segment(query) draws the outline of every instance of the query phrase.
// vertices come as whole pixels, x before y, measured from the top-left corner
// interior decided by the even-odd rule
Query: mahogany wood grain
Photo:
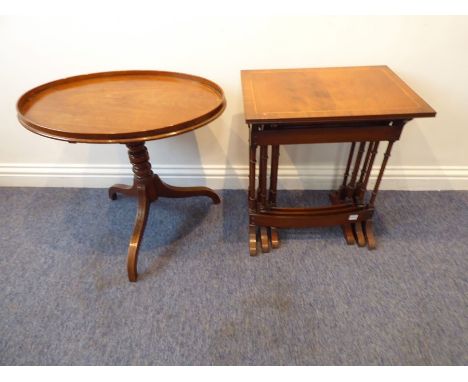
[[[348,178],[350,171],[356,143],[352,142],[348,156],[348,158],[345,172],[343,178],[343,183],[342,183],[338,192],[342,200],[345,197]]]
[[[386,124],[382,121],[379,125],[371,124],[373,125],[356,124],[330,125],[323,123],[315,123],[313,127],[307,126],[303,126],[299,127],[293,126],[286,127],[278,124],[264,126],[264,129],[260,131],[254,130],[252,133],[252,138],[253,144],[260,145],[275,145],[296,144],[300,142],[303,144],[316,143],[361,142],[371,140],[399,140],[402,130],[401,126],[390,125]],[[286,134],[284,130],[288,130]]]
[[[369,206],[373,208],[376,199],[380,184],[382,180],[385,168],[389,159],[394,142],[395,141],[389,141],[384,156],[380,169],[371,197],[369,202]]]
[[[343,224],[343,222],[349,219],[350,212],[342,212],[338,211],[333,213],[315,214],[311,211],[311,214],[280,214],[273,212],[266,212],[252,213],[251,218],[252,222],[257,225],[262,227],[273,226],[280,228],[307,227],[313,227],[339,225]],[[365,220],[372,218],[373,210],[369,209],[364,209],[359,211],[359,216],[358,221]]]
[[[114,72],[95,73],[71,77],[44,84],[29,91],[20,98],[17,104],[18,117],[23,126],[36,133],[52,138],[74,142],[101,143],[124,143],[159,139],[181,134],[205,125],[219,116],[223,111],[226,104],[222,89],[213,82],[200,77],[179,73],[156,71],[118,71]]]
[[[278,175],[279,157],[279,145],[273,145],[272,148],[271,162],[270,183],[269,193],[268,197],[268,201],[271,206],[276,206],[277,182]]]
[[[249,191],[248,195],[249,201],[249,209],[254,211],[257,207],[257,200],[255,195],[256,175],[256,158],[257,146],[251,143],[249,153]]]
[[[138,206],[134,229],[129,243],[127,267],[129,281],[137,281],[137,265],[139,248],[142,240],[151,203],[162,197],[180,198],[198,196],[206,196],[211,198],[215,204],[221,203],[219,197],[213,190],[206,187],[174,187],[163,182],[152,170],[145,141],[165,138],[181,134],[205,125],[219,116],[225,108],[226,104],[222,88],[207,79],[186,74],[158,71],[119,71],[82,75],[55,81],[37,87],[24,94],[17,103],[18,118],[21,124],[32,132],[51,138],[72,142],[95,143],[125,143],[128,149],[128,154],[134,175],[133,186],[117,184],[108,189],[110,199],[116,199],[118,193],[137,198]]]
[[[374,232],[373,227],[373,219],[369,219],[361,223],[362,224],[363,230],[366,242],[367,242],[368,248],[370,250],[372,250],[376,248],[376,241]]]
[[[247,123],[259,123],[281,121],[285,122],[302,121],[344,121],[375,119],[391,119],[435,116],[435,111],[387,66],[363,66],[357,67],[308,68],[302,69],[243,70],[241,73],[243,92],[245,118]]]
[[[357,223],[353,224],[352,225],[355,235],[356,242],[357,242],[359,247],[363,247],[366,245],[366,241],[362,227],[362,223],[359,221]]]
[[[270,251],[270,239],[268,233],[267,227],[263,226],[261,227],[260,228],[260,240],[262,252],[267,253]]]
[[[346,196],[347,182],[346,184],[347,174],[349,171],[349,165],[353,155],[354,147],[355,143],[353,143],[351,147],[350,154],[348,160],[348,164],[347,169],[344,176],[344,180],[342,185],[339,190],[330,193],[329,198],[332,205],[338,205],[343,204]],[[354,235],[351,224],[348,222],[343,223],[345,224],[341,224],[342,231],[347,244],[350,245],[355,245],[355,240]]]
[[[273,207],[276,206],[277,192],[278,167],[279,165],[279,151],[280,145],[273,145],[272,148],[271,160],[270,183],[268,202],[269,206]],[[269,227],[268,233],[272,248],[274,249],[279,248],[280,244],[280,239],[278,230],[274,227]]]
[[[257,240],[258,234],[258,227],[252,224],[250,225],[249,226],[249,250],[250,256],[256,256],[257,254],[258,238]]]
[[[148,191],[143,184],[136,185],[138,205],[134,228],[130,241],[128,251],[127,269],[129,281],[133,282],[137,281],[137,264],[140,245],[142,241],[144,232],[146,225],[151,201],[148,195]]]
[[[162,181],[157,174],[153,173],[149,160],[149,156],[144,142],[127,144],[129,159],[132,164],[134,175],[134,181],[132,186],[127,186],[118,184],[109,188],[109,197],[115,201],[116,195],[120,193],[131,196],[137,196],[138,206],[134,230],[129,244],[127,268],[129,280],[133,282],[137,281],[137,263],[139,247],[142,240],[150,207],[150,203],[156,201],[159,197],[178,198],[182,198],[200,196],[206,196],[212,199],[214,204],[220,204],[220,197],[212,190],[206,187],[177,187],[169,185]]]
[[[275,227],[270,227],[269,235],[271,243],[271,247],[274,249],[280,248],[279,247],[281,242],[280,239],[278,229]]]
[[[270,243],[272,249],[279,245],[278,228],[306,227],[340,225],[348,245],[368,246],[369,250],[377,247],[372,220],[376,198],[390,154],[394,142],[400,138],[404,125],[413,118],[435,116],[435,111],[393,72],[387,66],[367,66],[365,67],[256,70],[241,71],[242,80],[245,118],[249,126],[250,138],[249,209],[249,248],[251,256],[256,254],[258,241],[261,241],[262,252]],[[337,191],[330,193],[331,206],[310,208],[282,208],[276,206],[279,146],[287,144],[334,143],[337,142],[352,142],[342,183]],[[269,145],[273,146],[268,203],[265,202],[267,170],[266,159],[260,158],[258,190],[256,179],[255,153],[257,145],[261,147],[261,153],[265,154]],[[366,198],[367,187],[380,141],[388,142],[374,188],[367,203]]]
[[[348,191],[350,191],[350,195],[352,195],[354,191],[355,187],[355,185],[361,162],[362,156],[364,152],[365,142],[360,142],[353,170],[351,177],[351,179],[348,185]]]
[[[268,151],[268,146],[264,145],[260,147],[260,153],[259,176],[259,204],[261,209],[265,208],[267,204],[267,193],[266,189],[267,185],[267,173]]]

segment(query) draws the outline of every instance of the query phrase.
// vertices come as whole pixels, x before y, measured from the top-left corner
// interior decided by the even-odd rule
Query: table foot
[[[366,241],[362,227],[362,222],[357,222],[352,225],[354,230],[355,238],[359,247],[363,247],[366,245]]]
[[[157,192],[158,197],[179,198],[193,197],[200,196],[206,196],[211,198],[214,204],[219,204],[220,200],[219,196],[211,189],[207,187],[181,187],[173,186],[169,185],[161,180],[158,175],[154,175],[154,180]]]
[[[356,243],[351,225],[349,224],[345,224],[341,226],[343,231],[344,236],[347,244],[349,245],[353,245]]]
[[[309,208],[279,208],[274,205],[263,211],[250,210],[249,215],[249,219],[251,223],[249,233],[249,248],[251,257],[257,255],[257,249],[259,242],[262,253],[266,253],[280,246],[278,227],[286,228],[291,227],[305,227],[335,225],[336,224],[340,225],[347,244],[352,245],[356,244],[360,247],[367,247],[371,250],[376,248],[376,241],[373,229],[373,224],[372,220],[373,210],[362,204],[358,204],[355,199],[341,197],[339,192],[333,192],[329,195],[332,206]]]
[[[364,222],[363,223],[363,229],[365,237],[367,242],[368,248],[370,250],[376,249],[376,241],[373,228],[373,224],[372,220],[368,220]]]
[[[257,254],[257,226],[254,225],[250,225],[249,228],[249,250],[250,256],[256,256]]]
[[[268,233],[267,227],[260,227],[260,238],[261,248],[263,253],[267,253],[270,252],[270,241]]]
[[[353,230],[353,229],[351,224],[343,224],[341,226],[345,240],[348,245],[352,245],[356,244],[355,236]],[[332,205],[335,205],[343,203],[343,199],[340,195],[340,191],[335,191],[329,194],[329,200],[331,201]]]
[[[258,253],[258,243],[260,243],[260,246],[263,253],[268,253],[272,249],[279,248],[280,242],[278,230],[274,227],[260,227],[253,225],[249,225],[249,250],[250,256],[256,256]]]
[[[130,241],[128,252],[127,268],[129,281],[133,282],[137,282],[137,264],[139,248],[142,240],[148,216],[150,204],[150,200],[147,195],[145,188],[142,185],[137,187],[138,207],[134,229]]]
[[[116,200],[117,198],[117,194],[120,193],[129,196],[135,196],[137,195],[137,191],[134,185],[132,186],[125,185],[121,184],[115,184],[108,189],[108,194],[110,199],[112,200]]]
[[[271,227],[270,230],[271,246],[274,250],[275,249],[279,248],[280,244],[279,232],[278,232],[277,228],[273,227]]]

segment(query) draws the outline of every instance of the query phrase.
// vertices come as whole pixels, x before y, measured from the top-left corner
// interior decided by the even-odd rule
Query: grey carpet
[[[162,199],[153,205],[140,254],[138,284],[128,283],[126,273],[126,250],[133,224],[136,205],[133,199],[123,197],[111,203],[103,189],[40,189],[2,188],[0,192],[0,259],[1,277],[0,304],[0,365],[266,365],[431,365],[468,363],[467,277],[468,271],[468,192],[380,192],[375,226],[379,244],[376,251],[346,246],[339,227],[282,231],[282,248],[254,258],[248,256],[246,196],[245,191],[224,191],[222,205],[215,206],[206,198],[175,200]],[[326,192],[282,191],[279,198],[283,205],[326,203]]]

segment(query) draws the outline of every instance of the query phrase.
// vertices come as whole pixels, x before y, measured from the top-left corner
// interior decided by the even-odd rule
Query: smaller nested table
[[[72,77],[48,83],[33,89],[24,94],[17,103],[18,118],[21,124],[29,130],[43,136],[73,143],[119,143],[127,145],[129,160],[133,167],[134,179],[132,186],[118,184],[109,188],[109,197],[114,200],[118,193],[138,197],[138,207],[136,219],[128,250],[128,276],[130,281],[137,281],[137,261],[139,248],[146,225],[150,203],[161,197],[179,198],[198,196],[206,196],[211,198],[215,204],[221,203],[218,194],[206,187],[174,187],[163,182],[152,170],[145,141],[167,138],[196,129],[214,120],[224,111],[226,103],[222,89],[214,83],[201,77],[178,73],[158,71],[119,71],[90,74]]]
[[[435,111],[386,66],[261,70],[246,70],[241,72],[242,78],[245,118],[250,130],[249,203],[249,247],[251,255],[256,255],[259,242],[264,253],[280,245],[278,228],[341,225],[347,243],[375,249],[376,245],[372,220],[376,198],[385,168],[393,145],[400,137],[404,125],[415,117],[435,117]],[[350,150],[341,187],[330,194],[331,205],[312,208],[280,208],[276,204],[279,153],[280,145],[291,144],[332,143],[350,142]],[[388,142],[374,187],[369,196],[366,192],[369,180],[379,146],[382,141]],[[268,150],[271,145],[270,185],[267,191]],[[257,167],[257,148],[260,152]]]

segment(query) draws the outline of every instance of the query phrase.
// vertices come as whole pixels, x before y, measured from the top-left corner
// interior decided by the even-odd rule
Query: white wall
[[[153,69],[178,71],[204,76],[216,82],[225,90],[228,106],[221,118],[196,132],[165,140],[147,143],[153,165],[165,179],[177,184],[205,183],[216,188],[237,188],[246,186],[248,128],[244,125],[239,70],[244,69],[367,65],[387,64],[438,112],[437,118],[413,120],[409,123],[395,148],[382,187],[389,189],[468,189],[468,17],[454,16],[388,17],[335,17],[253,16],[249,18],[221,16],[174,17],[161,10],[160,14],[143,18],[127,17],[0,17],[0,186],[90,186],[105,187],[116,181],[129,181],[131,177],[124,145],[73,145],[40,137],[25,130],[16,120],[15,102],[24,91],[45,82],[76,74],[123,69]],[[287,146],[281,152],[280,184],[284,187],[327,188],[335,178],[335,167],[345,157],[345,146],[318,145],[314,146]]]

